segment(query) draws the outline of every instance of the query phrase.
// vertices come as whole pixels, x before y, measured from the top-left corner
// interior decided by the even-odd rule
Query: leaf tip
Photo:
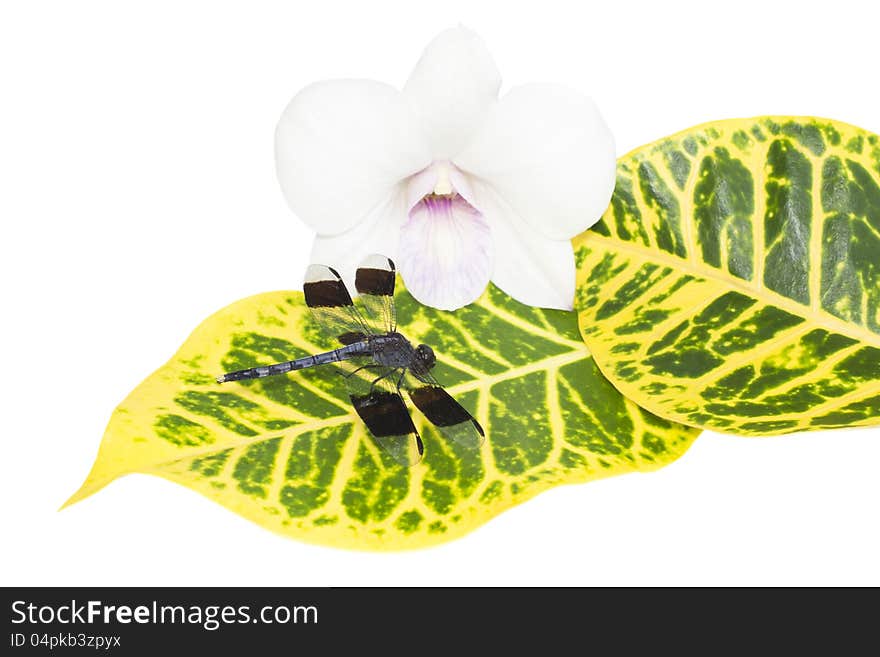
[[[89,497],[109,483],[113,479],[97,480],[90,475],[83,483],[57,510],[61,511]]]
[[[59,512],[89,496],[94,491],[88,489],[88,480],[57,509]]]

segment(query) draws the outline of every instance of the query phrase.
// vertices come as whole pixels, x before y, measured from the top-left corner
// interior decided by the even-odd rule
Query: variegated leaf
[[[806,118],[769,117],[708,123],[636,150],[619,160],[617,185],[611,206],[600,223],[575,241],[578,264],[578,305],[582,334],[601,369],[625,396],[660,416],[691,425],[750,435],[879,423],[880,419],[880,148],[877,135],[834,121]]]
[[[218,385],[213,378],[221,372],[282,361],[333,348],[313,324],[300,292],[267,293],[236,302],[203,322],[170,361],[137,387],[112,415],[91,474],[69,503],[85,498],[123,474],[141,472],[162,476],[191,488],[269,529],[310,542],[360,549],[404,549],[438,543],[466,533],[506,509],[554,485],[661,467],[681,455],[699,432],[650,415],[622,397],[599,373],[578,333],[575,313],[529,309],[491,287],[477,303],[451,314],[419,305],[405,290],[396,294],[401,331],[413,341],[431,344],[438,354],[437,377],[479,420],[487,434],[481,451],[442,440],[415,410],[411,411],[426,444],[424,460],[410,469],[396,464],[366,436],[332,365],[254,381]]]

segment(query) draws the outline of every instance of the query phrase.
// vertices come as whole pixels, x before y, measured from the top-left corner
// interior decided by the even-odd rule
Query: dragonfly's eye
[[[420,344],[417,349],[421,361],[428,369],[432,368],[436,362],[436,357],[431,347],[425,344]]]

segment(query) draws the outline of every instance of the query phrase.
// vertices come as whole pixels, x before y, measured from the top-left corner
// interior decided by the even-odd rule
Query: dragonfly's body
[[[339,365],[352,405],[375,441],[398,462],[408,466],[418,462],[424,452],[421,437],[410,416],[402,395],[404,390],[413,403],[441,434],[466,447],[478,448],[483,442],[483,429],[474,417],[442,388],[431,372],[435,364],[434,351],[426,344],[415,346],[396,329],[396,313],[394,304],[395,266],[389,258],[377,255],[368,257],[357,271],[355,283],[364,312],[357,309],[338,271],[323,265],[310,265],[303,287],[305,300],[316,322],[326,335],[339,341],[343,346],[333,350],[284,362],[226,373],[216,378],[219,383],[261,378],[332,363]]]
[[[228,373],[217,378],[219,383],[259,378],[305,369],[310,367],[349,360],[358,357],[369,356],[377,366],[395,368],[407,368],[420,373],[424,368],[416,350],[405,336],[397,332],[390,332],[385,334],[368,336],[364,339],[333,350],[285,362]]]

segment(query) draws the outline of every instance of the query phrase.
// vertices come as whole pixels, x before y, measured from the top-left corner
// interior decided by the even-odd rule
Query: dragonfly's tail
[[[250,379],[261,378],[272,375],[285,373],[298,369],[302,369],[303,366],[297,367],[298,361],[304,359],[300,359],[266,366],[257,367],[226,373],[216,377],[216,382],[221,383]]]
[[[341,361],[352,356],[364,353],[365,344],[356,343],[332,351],[289,361],[266,366],[262,366],[225,373],[215,378],[218,383],[260,378],[289,372],[323,364]]]

